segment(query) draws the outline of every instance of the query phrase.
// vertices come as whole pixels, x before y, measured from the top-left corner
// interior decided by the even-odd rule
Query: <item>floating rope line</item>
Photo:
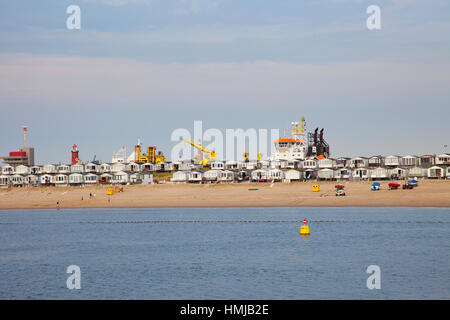
[[[304,220],[128,220],[124,221],[91,221],[79,222],[82,223],[96,223],[100,224],[105,223],[103,224],[114,223],[172,223],[302,223]],[[333,220],[310,220],[310,222],[343,222],[345,221]]]
[[[103,224],[124,223],[151,223],[155,224],[162,223],[303,223],[303,220],[126,220],[122,221],[84,221],[79,223]],[[438,223],[445,224],[450,222],[436,221],[356,221],[334,220],[308,220],[308,223],[391,223],[399,224],[412,223]]]
[[[106,220],[104,221],[78,221],[44,222],[0,222],[0,225],[23,224],[63,224],[67,223],[70,224],[74,223],[87,224],[139,224],[137,223],[146,224],[178,223],[294,223],[299,224],[303,223],[303,220],[122,220],[110,221]],[[410,224],[414,223],[421,224],[450,224],[450,221],[370,221],[360,220],[362,221],[348,220],[308,220],[308,223],[354,223],[393,224]]]

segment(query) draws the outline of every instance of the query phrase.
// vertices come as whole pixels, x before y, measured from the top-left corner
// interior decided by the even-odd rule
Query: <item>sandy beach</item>
[[[431,207],[450,207],[450,181],[439,181],[425,180],[419,182],[419,187],[411,190],[388,190],[387,182],[381,182],[381,191],[370,191],[371,182],[343,182],[347,196],[336,197],[334,187],[336,182],[320,182],[320,192],[312,192],[312,186],[316,182],[280,183],[275,183],[271,188],[269,183],[255,183],[204,185],[174,185],[170,184],[138,185],[123,186],[123,192],[117,192],[111,196],[106,195],[106,186],[78,187],[49,187],[0,189],[0,209],[30,209],[55,208],[58,201],[61,208],[138,208],[193,207],[311,207],[317,206],[340,207],[348,206]],[[90,193],[95,194],[95,199],[89,197]],[[257,188],[259,190],[248,190]]]

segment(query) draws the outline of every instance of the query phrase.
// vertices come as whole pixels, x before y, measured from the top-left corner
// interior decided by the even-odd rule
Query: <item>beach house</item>
[[[235,177],[235,173],[233,171],[229,170],[225,170],[220,172],[219,179],[220,182],[227,182],[229,183],[234,181]]]
[[[360,156],[358,157],[354,157],[350,159],[350,168],[368,168],[368,158]]]
[[[320,180],[333,180],[335,176],[334,170],[329,168],[325,168],[323,169],[319,169],[317,173],[317,178]]]
[[[427,177],[433,179],[437,178],[441,178],[445,177],[445,172],[444,168],[438,166],[435,166],[428,168]]]
[[[221,174],[222,170],[216,169],[206,171],[203,175],[203,177],[206,182],[210,182],[210,183],[214,182],[218,182],[219,178]]]
[[[384,162],[385,166],[392,167],[397,167],[401,165],[401,160],[400,162],[401,157],[396,155],[391,155],[386,157],[385,156]]]
[[[97,184],[99,180],[99,176],[96,174],[92,173],[88,173],[83,176],[84,182],[84,183],[88,185]]]
[[[414,167],[418,165],[419,165],[420,161],[419,157],[414,155],[409,155],[401,157],[400,161],[400,165],[406,167]]]
[[[186,183],[188,180],[188,171],[175,171],[172,176],[171,181],[175,183]]]
[[[67,174],[59,173],[54,176],[53,182],[55,185],[56,186],[66,186],[68,183],[68,176]]]
[[[374,168],[370,169],[370,179],[375,180],[380,180],[389,179],[389,173],[387,168],[381,167],[376,167],[378,168]]]
[[[287,182],[295,181],[299,181],[301,178],[301,172],[297,170],[293,169],[289,169],[284,172],[284,180]]]
[[[56,169],[57,173],[66,174],[70,173],[71,171],[71,167],[68,165],[61,164],[56,167]]]
[[[111,182],[114,184],[127,184],[129,181],[129,174],[123,171],[117,171],[112,174],[112,178]],[[119,163],[114,164],[115,165]]]
[[[437,155],[435,160],[435,164],[438,166],[446,166],[450,165],[450,154],[445,153],[443,154]]]
[[[72,185],[82,185],[84,183],[83,174],[76,172],[69,175],[69,184]]]
[[[368,162],[368,166],[369,168],[373,168],[382,167],[384,164],[384,157],[380,156],[382,155],[377,155],[375,156],[369,157]]]

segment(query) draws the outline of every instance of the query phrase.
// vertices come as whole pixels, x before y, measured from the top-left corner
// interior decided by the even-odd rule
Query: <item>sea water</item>
[[[0,211],[0,299],[450,299],[450,209],[446,208],[194,208],[175,209],[74,209],[52,210],[14,210]],[[369,289],[367,283],[372,274],[367,272],[368,266],[379,266],[379,289]],[[66,272],[69,266],[78,266],[80,289],[69,289],[68,279],[75,274]],[[299,236],[299,230],[304,218],[308,220],[311,234],[307,237]]]

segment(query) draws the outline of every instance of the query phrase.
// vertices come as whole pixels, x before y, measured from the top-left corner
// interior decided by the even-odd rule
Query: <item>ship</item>
[[[323,132],[324,132],[323,127],[319,134],[319,128],[315,129],[314,133],[309,132],[305,135],[305,118],[301,117],[301,122],[291,122],[291,137],[281,137],[274,141],[276,151],[271,155],[270,160],[273,161],[278,161],[282,160],[287,161],[304,160],[311,157],[324,158],[328,158],[330,155],[330,149],[329,144],[325,141]]]

